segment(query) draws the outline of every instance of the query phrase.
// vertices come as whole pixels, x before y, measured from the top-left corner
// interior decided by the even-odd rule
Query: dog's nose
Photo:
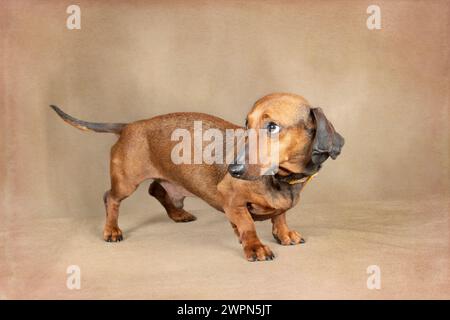
[[[230,166],[229,164],[228,172],[234,177],[238,177],[242,175],[245,171],[245,165],[243,164],[231,164]]]

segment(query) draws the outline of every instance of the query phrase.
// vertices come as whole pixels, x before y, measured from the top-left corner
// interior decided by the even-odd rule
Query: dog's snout
[[[231,164],[230,166],[229,164],[228,172],[234,177],[239,177],[244,174],[245,170],[245,165],[243,164]]]

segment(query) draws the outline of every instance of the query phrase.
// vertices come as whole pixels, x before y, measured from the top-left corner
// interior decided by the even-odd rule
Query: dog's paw
[[[121,230],[117,227],[113,227],[105,226],[103,234],[103,237],[106,242],[119,242],[123,240],[123,235]]]
[[[289,230],[285,232],[272,233],[275,239],[279,244],[284,245],[294,245],[298,244],[305,243],[305,241],[301,234],[296,231],[292,230]]]
[[[257,244],[253,244],[244,246],[244,252],[247,259],[247,260],[252,262],[255,261],[267,261],[272,260],[276,257],[275,256],[272,252],[268,246],[264,245],[261,243],[255,243]]]
[[[174,210],[169,213],[169,216],[173,221],[178,222],[186,222],[195,221],[197,218],[195,216],[188,212],[182,209],[176,209],[178,210]]]

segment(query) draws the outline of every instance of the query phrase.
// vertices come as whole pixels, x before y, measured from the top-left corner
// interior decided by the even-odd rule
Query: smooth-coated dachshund
[[[103,233],[104,240],[114,242],[123,240],[123,234],[118,224],[119,208],[121,201],[130,196],[142,182],[151,179],[149,194],[155,197],[165,208],[169,217],[176,222],[187,222],[195,220],[195,216],[183,209],[183,202],[186,196],[193,196],[201,198],[214,208],[224,213],[229,220],[244,249],[245,257],[250,261],[272,260],[274,256],[270,248],[262,243],[257,236],[254,221],[271,219],[273,236],[281,245],[290,245],[304,243],[303,237],[296,231],[289,228],[286,222],[286,211],[298,203],[301,190],[329,157],[334,159],[339,155],[344,144],[344,140],[327,119],[320,108],[314,108],[300,95],[277,93],[265,96],[256,102],[247,117],[245,127],[239,126],[217,117],[201,113],[172,113],[130,123],[96,123],[79,120],[74,118],[55,106],[51,106],[64,121],[82,130],[118,134],[118,141],[111,147],[110,171],[111,187],[104,195],[104,202],[106,209],[106,222]],[[261,163],[252,164],[245,162],[223,163],[174,163],[171,156],[177,141],[173,141],[172,132],[180,128],[194,134],[194,125],[196,121],[201,121],[203,129],[214,128],[225,134],[226,129],[265,129],[270,139],[274,137],[278,138],[277,167],[272,174],[260,174],[272,169]]]

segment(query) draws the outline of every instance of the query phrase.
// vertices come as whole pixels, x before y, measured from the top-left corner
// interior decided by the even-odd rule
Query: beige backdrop
[[[448,1],[376,1],[382,10],[382,29],[370,31],[366,26],[368,1],[76,1],[81,8],[81,30],[67,30],[65,10],[71,1],[8,1],[0,2],[1,50],[0,181],[1,191],[0,224],[4,233],[24,220],[35,219],[38,230],[40,218],[103,217],[102,194],[109,188],[108,163],[109,149],[116,139],[113,135],[85,133],[65,125],[47,106],[55,103],[74,116],[91,121],[127,122],[175,111],[202,111],[241,124],[254,101],[266,94],[279,91],[301,94],[315,106],[320,106],[346,140],[342,155],[335,161],[328,161],[319,176],[303,195],[303,204],[401,200],[410,201],[432,197],[445,198],[448,193],[448,120],[449,72],[448,66],[449,6]],[[145,185],[123,205],[124,216],[130,219],[135,211],[162,210],[156,201],[147,196]],[[192,200],[186,205],[193,210],[208,208],[200,200]],[[11,240],[5,239],[0,245],[9,255],[13,250]],[[1,265],[10,277],[12,266]]]

